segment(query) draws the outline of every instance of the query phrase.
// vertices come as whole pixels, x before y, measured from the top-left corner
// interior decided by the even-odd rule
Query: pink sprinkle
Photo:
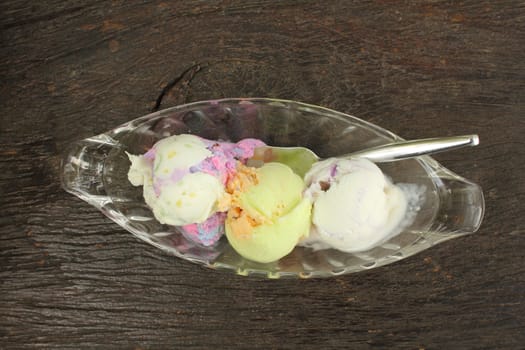
[[[212,157],[211,161],[217,171],[219,171],[219,172],[224,170],[223,164],[219,158],[217,157]]]

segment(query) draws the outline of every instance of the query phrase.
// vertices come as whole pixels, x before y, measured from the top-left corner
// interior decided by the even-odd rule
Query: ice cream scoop
[[[231,182],[229,191],[232,197],[232,205],[225,223],[226,235],[232,247],[241,255],[250,260],[263,263],[275,261],[291,252],[301,238],[307,236],[310,228],[310,217],[311,205],[310,201],[302,197],[304,186],[303,180],[286,165],[279,163],[267,163],[258,169],[245,167],[238,173],[237,178]]]
[[[346,155],[339,156],[339,158],[365,158],[375,162],[385,162],[411,158],[428,154],[436,153],[467,146],[475,146],[479,144],[479,139],[478,135],[465,135],[463,136],[458,136],[439,138],[432,138],[416,140],[395,142],[363,150]],[[255,149],[254,156],[248,160],[247,164],[251,166],[260,166],[264,163],[271,162],[277,162],[285,164],[291,167],[299,176],[304,176],[314,163],[321,160],[314,152],[307,148],[301,147],[283,147],[263,146]]]
[[[305,177],[306,190],[305,197],[310,198],[313,203],[312,216],[312,228],[310,236],[301,244],[323,248],[331,247],[346,252],[355,252],[367,250],[389,237],[401,221],[407,208],[407,202],[403,192],[388,180],[374,163],[366,159],[342,159],[332,158],[314,164]]]
[[[163,224],[178,226],[184,234],[195,242],[208,246],[216,242],[224,232],[224,225],[225,213],[229,205],[229,196],[225,191],[225,187],[229,180],[235,175],[238,163],[242,164],[253,155],[254,148],[265,144],[261,141],[253,139],[245,139],[235,143],[206,140],[195,135],[182,134],[170,136],[159,141],[147,152],[143,156],[128,155],[131,165],[128,175],[129,181],[136,186],[143,185],[143,194],[146,202],[151,208],[156,219]]]
[[[160,223],[178,226],[194,223],[202,223],[218,209],[216,205],[224,194],[224,187],[217,177],[209,173],[197,172],[191,172],[191,167],[197,165],[213,155],[204,142],[197,136],[184,134],[172,136],[161,140],[142,156],[130,156],[131,165],[128,177],[134,185],[141,184],[137,181],[142,175],[142,183],[147,204],[151,207],[155,217]]]

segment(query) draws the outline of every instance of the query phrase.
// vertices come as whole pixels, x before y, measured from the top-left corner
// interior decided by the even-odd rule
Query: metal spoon
[[[368,159],[374,162],[387,162],[394,161],[451,150],[467,146],[475,146],[479,144],[479,136],[475,135],[468,135],[439,138],[431,138],[416,140],[395,142],[366,149],[336,157],[343,159],[347,159],[359,157]],[[254,156],[248,160],[247,165],[257,167],[261,166],[265,163],[270,162],[278,162],[283,163],[289,166],[300,176],[304,176],[314,163],[322,159],[309,149],[302,147],[281,147],[264,146],[255,149]]]

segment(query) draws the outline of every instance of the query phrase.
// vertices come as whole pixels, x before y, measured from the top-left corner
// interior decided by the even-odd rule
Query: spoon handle
[[[408,141],[395,142],[367,149],[353,153],[342,157],[347,158],[359,157],[368,159],[375,162],[387,162],[405,159],[435,153],[441,152],[468,146],[475,146],[479,144],[479,136],[475,135],[468,135],[439,138],[432,138]]]

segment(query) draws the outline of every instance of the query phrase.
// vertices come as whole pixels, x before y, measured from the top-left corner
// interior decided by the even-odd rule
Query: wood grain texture
[[[214,1],[45,1],[6,0],[0,3],[0,257],[0,349],[37,348],[68,349],[86,348],[293,349],[379,349],[511,349],[523,347],[525,322],[525,183],[522,175],[525,171],[525,50],[525,6],[522,1]],[[59,155],[69,143],[102,132],[154,110],[196,100],[242,96],[279,97],[326,106],[374,122],[408,139],[478,132],[481,146],[439,155],[435,158],[452,170],[482,185],[487,200],[484,224],[477,234],[447,242],[398,263],[362,273],[323,280],[257,280],[209,270],[167,255],[130,235],[90,206],[61,190],[58,178]]]

